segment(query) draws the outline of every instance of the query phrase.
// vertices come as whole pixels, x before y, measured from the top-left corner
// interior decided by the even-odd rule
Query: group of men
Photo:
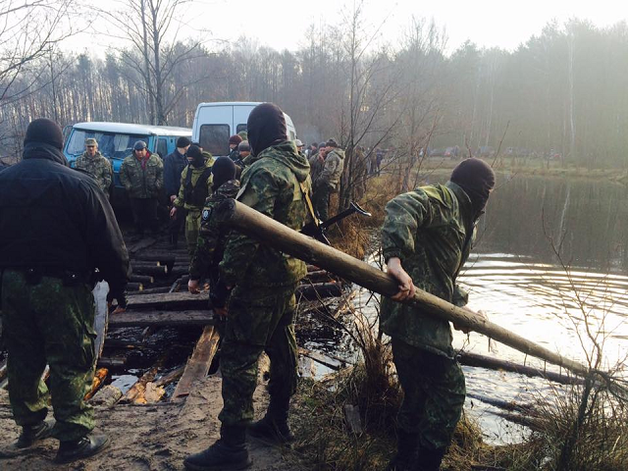
[[[110,205],[97,179],[70,169],[61,151],[64,138],[56,122],[38,118],[27,128],[23,161],[0,173],[0,236],[1,304],[8,354],[9,395],[15,420],[22,430],[16,446],[23,449],[51,435],[61,441],[55,461],[67,462],[93,455],[107,446],[108,438],[93,435],[93,411],[82,399],[90,385],[94,370],[93,299],[90,291],[95,279],[105,279],[116,294],[124,290],[128,272],[128,255]],[[243,469],[252,464],[246,446],[246,432],[267,442],[285,444],[295,439],[287,423],[291,398],[297,386],[297,348],[294,329],[295,288],[306,273],[305,263],[242,234],[227,231],[212,218],[215,204],[232,197],[298,232],[311,215],[305,200],[314,187],[314,199],[326,199],[337,188],[345,155],[331,139],[308,159],[287,136],[284,114],[275,104],[263,103],[252,110],[247,123],[249,155],[245,160],[240,183],[236,178],[236,161],[221,156],[210,166],[200,150],[180,139],[177,151],[189,161],[188,173],[181,172],[180,181],[196,178],[208,195],[200,212],[200,226],[190,272],[189,291],[199,293],[199,280],[209,274],[213,309],[223,317],[221,359],[223,408],[220,414],[220,439],[208,448],[184,459],[186,469],[197,471]],[[469,255],[474,229],[496,181],[491,168],[479,159],[467,159],[454,169],[448,184],[428,186],[394,197],[388,204],[381,238],[389,273],[400,283],[398,295],[382,301],[381,327],[390,336],[399,379],[405,395],[398,419],[398,452],[388,469],[437,471],[460,416],[465,395],[464,377],[453,355],[450,323],[435,320],[419,308],[405,304],[418,286],[450,302],[461,297],[456,295],[456,276]],[[269,406],[263,419],[253,423],[253,395],[257,382],[257,360],[263,351],[270,357]],[[161,164],[151,166],[151,155],[138,143],[126,168],[130,176],[151,168],[150,176],[162,175]],[[46,364],[50,365],[50,391],[56,424],[46,422],[48,390],[40,378]],[[188,200],[184,194],[169,191],[175,217]],[[139,200],[152,191],[147,188],[130,195]],[[322,201],[318,207],[321,218],[328,217]],[[211,188],[208,182],[207,168],[211,168]]]

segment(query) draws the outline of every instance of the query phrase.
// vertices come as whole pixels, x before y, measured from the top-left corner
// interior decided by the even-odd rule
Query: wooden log
[[[187,276],[189,273],[189,264],[178,264],[172,268],[171,275],[180,277],[183,276]]]
[[[496,407],[506,410],[510,412],[529,413],[534,413],[535,409],[534,405],[528,404],[523,404],[491,398],[482,395],[471,393],[467,393],[467,397],[472,398]]]
[[[183,374],[185,369],[185,364],[158,379],[154,382],[155,386],[160,387],[164,387],[173,382],[178,380]]]
[[[88,400],[92,398],[104,383],[106,379],[109,371],[105,368],[98,368],[95,372],[90,391],[84,396],[84,400]]]
[[[541,377],[561,384],[572,385],[585,383],[583,379],[541,369],[519,364],[514,362],[503,360],[468,352],[460,352],[457,357],[458,361],[463,365],[482,368],[512,372],[532,377]]]
[[[125,366],[128,358],[124,355],[117,355],[110,357],[102,357],[98,359],[97,365],[98,367],[110,369],[121,368]]]
[[[126,292],[130,292],[141,291],[143,290],[143,285],[142,283],[132,282],[128,282],[126,286]]]
[[[164,293],[168,293],[170,290],[170,286],[165,286],[163,287],[144,288],[143,290],[136,293],[134,294],[143,295],[151,294]]]
[[[335,282],[329,283],[303,284],[298,286],[295,293],[297,300],[301,298],[312,300],[321,299],[331,297],[337,297],[342,295],[342,284]]]
[[[196,310],[208,308],[208,299],[207,295],[197,294],[192,294],[186,291],[172,293],[160,293],[149,295],[129,295],[127,298],[127,314],[129,310],[146,310],[150,309],[165,310]]]
[[[214,216],[218,222],[264,242],[270,246],[360,285],[370,290],[389,297],[398,293],[398,282],[390,275],[364,262],[291,229],[235,200],[229,199],[214,207]],[[458,307],[418,288],[413,298],[407,302],[419,308],[425,313],[485,335],[529,355],[534,356],[563,367],[579,375],[589,375],[590,368],[580,363],[562,356],[496,324],[468,309]]]
[[[127,250],[129,254],[133,254],[141,250],[148,248],[156,243],[156,239],[149,237],[127,245]]]
[[[172,253],[158,252],[154,252],[144,252],[137,254],[133,255],[133,261],[152,261],[159,262],[163,265],[174,265],[177,260],[177,256]]]
[[[165,351],[152,367],[145,372],[142,376],[123,396],[120,400],[121,403],[147,404],[146,393],[148,384],[153,382],[158,373],[159,370],[166,360],[168,356],[169,352]],[[148,388],[152,400],[154,401],[154,386]]]
[[[213,312],[208,309],[203,310],[165,311],[158,310],[140,311],[128,311],[117,314],[112,314],[109,319],[109,328],[139,326],[143,327],[166,326],[186,326],[195,325],[202,326],[209,325],[214,323]]]
[[[206,326],[199,340],[196,345],[192,355],[186,365],[185,370],[172,396],[171,401],[176,402],[184,401],[190,393],[195,382],[205,377],[209,370],[215,354],[218,348],[219,336],[218,330],[213,326]]]
[[[332,275],[328,272],[324,270],[317,270],[315,271],[309,272],[306,276],[303,281],[306,283],[317,283],[332,282],[333,280]]]
[[[168,275],[169,271],[167,266],[149,265],[133,265],[133,273],[143,275],[147,275],[155,277],[164,277]]]
[[[141,283],[145,285],[154,283],[154,277],[147,275],[131,274],[129,277],[129,281],[132,282]]]

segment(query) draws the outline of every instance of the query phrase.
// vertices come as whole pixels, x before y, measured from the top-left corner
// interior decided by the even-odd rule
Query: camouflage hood
[[[282,163],[288,167],[293,171],[299,182],[304,182],[310,174],[310,166],[308,160],[302,155],[298,153],[293,141],[285,141],[266,149],[259,154],[259,158],[269,158]]]
[[[345,156],[345,151],[342,149],[338,147],[339,148],[334,148],[334,150],[330,152],[330,154],[333,153],[337,155],[341,160],[344,160]]]
[[[226,198],[235,198],[235,197],[240,189],[240,181],[233,179],[224,183],[216,190],[214,194]]]

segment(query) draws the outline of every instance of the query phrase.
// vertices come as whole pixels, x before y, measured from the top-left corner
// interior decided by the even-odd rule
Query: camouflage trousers
[[[193,257],[196,250],[197,243],[201,220],[201,209],[187,209],[185,219],[185,234],[188,251],[190,257]]]
[[[222,394],[225,406],[218,417],[224,425],[243,425],[253,420],[253,394],[257,385],[259,355],[265,351],[270,359],[270,377],[268,389],[270,395],[277,398],[289,398],[295,393],[297,382],[297,348],[293,322],[295,307],[295,286],[266,289],[243,290],[239,287],[234,288],[228,305],[229,311],[225,327],[220,359],[222,376]]]
[[[329,204],[330,196],[334,191],[329,185],[325,184],[320,184],[314,189],[313,196],[313,203],[314,209],[318,216],[323,222],[329,219]]]
[[[398,414],[398,427],[406,432],[419,434],[419,442],[422,448],[437,450],[448,448],[455,428],[461,416],[466,394],[464,374],[456,361],[443,356],[431,353],[393,338],[392,343],[394,360],[400,383],[404,392],[404,398]]]
[[[76,440],[84,436],[94,428],[93,409],[82,399],[91,387],[94,371],[94,342],[96,335],[93,329],[94,317],[94,301],[89,287],[84,283],[65,287],[61,279],[43,276],[37,284],[29,284],[22,271],[4,270],[1,284],[1,301],[5,342],[8,354],[9,397],[15,421],[20,426],[36,424],[46,418],[50,399],[56,421],[52,436],[62,441]],[[50,367],[50,392],[41,378],[47,363]]]

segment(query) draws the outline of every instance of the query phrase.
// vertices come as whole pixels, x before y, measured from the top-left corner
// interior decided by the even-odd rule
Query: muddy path
[[[12,418],[7,392],[0,389],[0,471],[63,471],[67,470],[104,471],[136,470],[141,471],[184,470],[183,461],[186,456],[204,449],[219,437],[220,422],[216,419],[222,407],[221,380],[218,376],[210,376],[198,383],[192,393],[183,404],[163,403],[151,406],[117,405],[109,409],[101,407],[96,408],[97,426],[96,433],[103,432],[110,437],[111,443],[108,449],[89,459],[66,465],[56,465],[52,463],[58,444],[55,439],[48,439],[27,450],[16,453],[9,447],[17,438],[19,429]],[[297,454],[288,448],[268,447],[250,438],[249,449],[253,462],[252,471],[304,471],[311,468],[301,462]],[[264,387],[260,384],[254,396],[256,414],[261,416],[266,407],[268,398]]]

